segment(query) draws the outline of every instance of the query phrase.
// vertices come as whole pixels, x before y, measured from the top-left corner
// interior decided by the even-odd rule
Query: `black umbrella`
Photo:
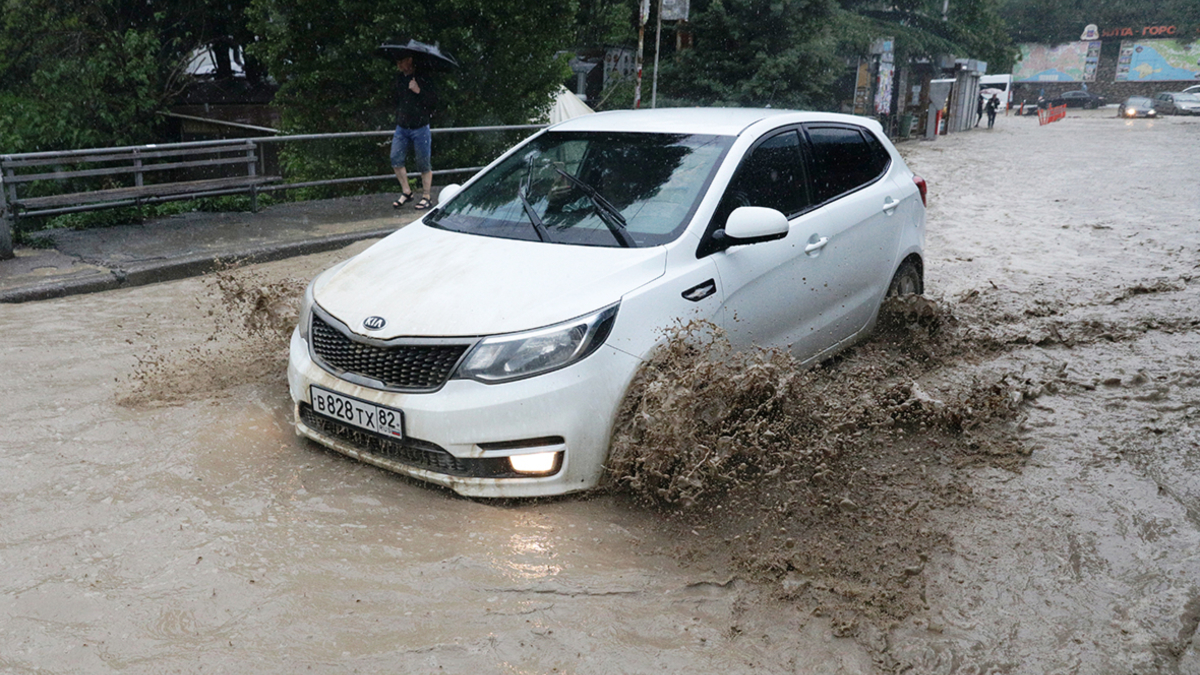
[[[383,44],[376,50],[379,55],[393,61],[412,56],[420,68],[427,70],[448,70],[459,66],[458,62],[451,56],[445,53],[437,46],[410,39],[406,41],[395,41]]]

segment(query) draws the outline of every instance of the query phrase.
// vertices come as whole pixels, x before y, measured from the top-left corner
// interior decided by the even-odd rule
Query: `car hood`
[[[450,232],[415,223],[391,235],[318,280],[313,293],[317,304],[357,333],[376,338],[474,336],[522,331],[561,322],[597,310],[619,300],[624,294],[664,274],[666,257],[663,248],[629,249],[550,244],[487,237]],[[382,317],[386,324],[379,330],[366,330],[362,324],[367,317]]]

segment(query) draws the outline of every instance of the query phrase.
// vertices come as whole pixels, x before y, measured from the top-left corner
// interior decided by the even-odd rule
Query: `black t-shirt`
[[[419,72],[411,76],[399,72],[397,79],[397,92],[396,125],[408,129],[420,128],[430,124],[430,120],[438,102],[437,93],[430,79]],[[415,79],[421,90],[421,94],[416,94],[409,89],[409,81]]]

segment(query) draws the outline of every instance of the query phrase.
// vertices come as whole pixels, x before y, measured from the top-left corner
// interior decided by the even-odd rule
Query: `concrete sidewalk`
[[[79,231],[67,230],[46,231],[35,236],[47,243],[47,248],[16,247],[14,259],[0,260],[0,302],[23,302],[160,282],[211,272],[218,260],[261,262],[339,248],[359,240],[382,237],[424,215],[409,205],[397,211],[391,207],[392,195],[380,194],[327,200],[278,204],[254,213],[188,213],[142,224]]]

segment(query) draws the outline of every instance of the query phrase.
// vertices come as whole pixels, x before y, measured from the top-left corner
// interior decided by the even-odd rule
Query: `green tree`
[[[1,0],[0,29],[0,150],[16,152],[146,143],[159,140],[163,121],[159,115],[181,91],[185,61],[193,49],[216,40],[249,40],[240,9],[220,0],[197,0],[178,2],[135,0]]]
[[[432,125],[436,127],[527,123],[548,108],[554,91],[571,73],[555,52],[569,44],[573,20],[571,0],[525,3],[512,0],[442,0],[435,5],[384,0],[252,0],[249,11],[252,27],[262,39],[250,49],[264,60],[281,87],[276,98],[287,131],[303,133],[387,129],[394,123],[396,65],[376,55],[380,43],[407,38],[438,44],[461,64],[459,69],[435,77],[441,102]],[[367,172],[388,173],[387,152],[376,142],[297,146],[286,151],[287,168],[297,176],[326,177]],[[445,136],[435,136],[435,163],[446,168],[487,160],[515,139],[490,134],[457,145]]]
[[[1184,40],[1194,40],[1200,37],[1196,30],[1200,27],[1200,4],[1194,0],[1142,0],[1136,3],[1123,0],[1003,0],[1000,13],[1006,23],[1014,42],[1056,44],[1078,40],[1086,24],[1096,24],[1102,28],[1156,25],[1173,25],[1180,29],[1178,37]]]
[[[843,65],[834,52],[833,17],[838,8],[832,0],[696,0],[691,7],[690,28],[694,37],[694,46],[677,54],[676,58],[662,61],[659,88],[668,100],[705,105],[812,107],[829,103],[829,87],[841,72]]]

